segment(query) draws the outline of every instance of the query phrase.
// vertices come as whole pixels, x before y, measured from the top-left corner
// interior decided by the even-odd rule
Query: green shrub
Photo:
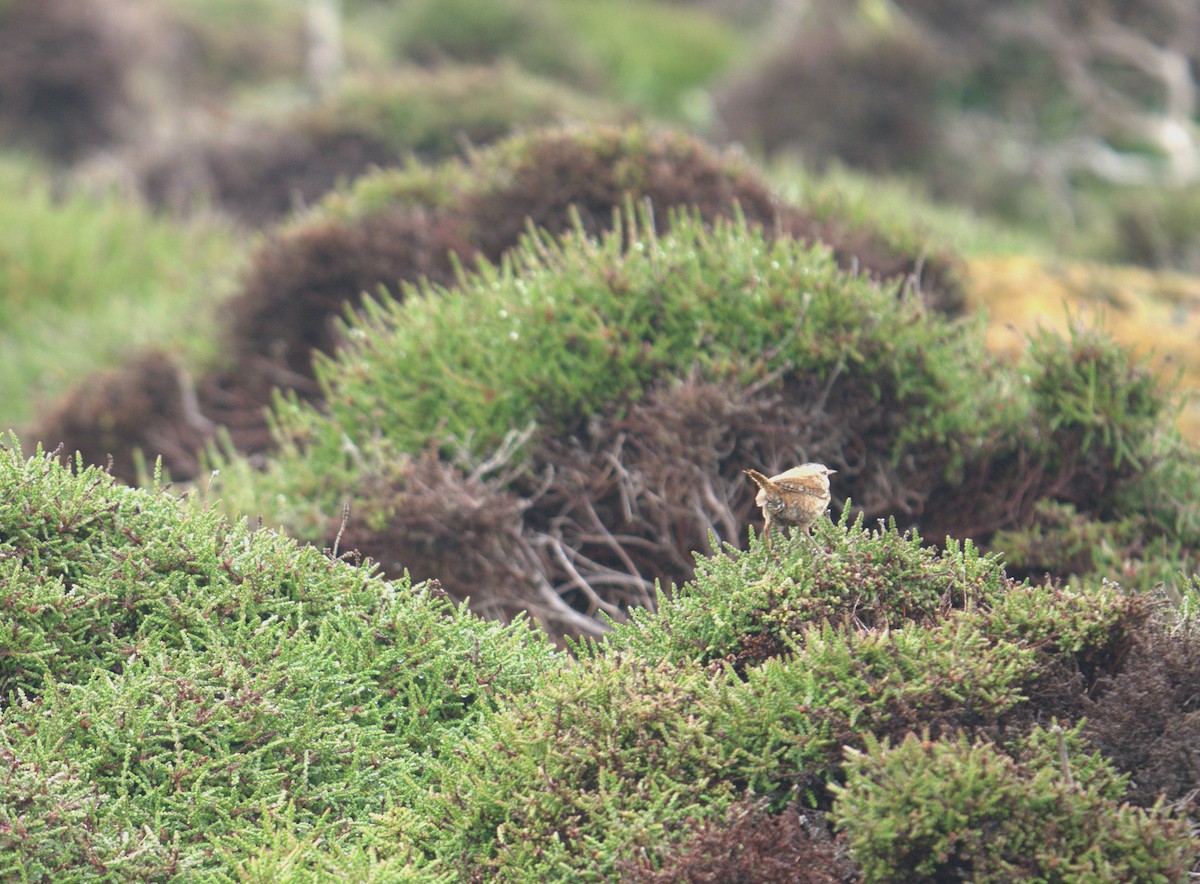
[[[323,554],[270,531],[251,532],[243,523],[229,523],[214,510],[194,511],[163,492],[149,493],[124,489],[95,467],[73,474],[43,455],[23,462],[12,449],[0,449],[0,565],[7,580],[0,586],[7,615],[0,696],[39,693],[47,679],[70,683],[86,679],[95,669],[117,673],[135,657],[161,648],[192,653],[242,640],[242,630],[262,628],[278,638],[320,632],[325,617],[351,611],[364,618],[354,641],[370,645],[377,663],[393,652],[405,656],[404,677],[439,682],[451,689],[460,678],[468,684],[472,676],[453,676],[440,668],[446,662],[437,655],[411,654],[408,644],[457,642],[460,659],[489,667],[521,645],[519,628],[504,652],[490,645],[480,658],[472,651],[474,639],[449,625],[470,617],[434,592],[402,582],[387,584],[364,570],[330,562]],[[474,638],[496,635],[496,626],[479,622]],[[380,675],[386,679],[396,676],[387,666]],[[451,705],[469,705],[447,696]]]
[[[739,784],[782,805],[798,792],[808,806],[826,805],[824,790],[838,774],[843,745],[857,746],[874,734],[903,735],[918,728],[991,727],[1026,699],[1023,692],[1037,678],[1045,660],[1033,646],[990,639],[976,625],[952,619],[937,627],[861,633],[827,628],[809,630],[795,654],[768,661],[746,673],[745,682],[731,688],[728,700],[717,716],[717,731],[725,734],[730,776]]]
[[[180,853],[167,833],[165,845],[159,834],[147,828],[132,829],[109,817],[108,800],[70,757],[24,757],[0,745],[0,874],[4,879],[30,881],[81,880],[90,870],[96,878],[108,873],[112,880],[137,881],[162,881],[179,872]]]
[[[491,142],[519,127],[531,127],[572,121],[615,122],[619,115],[616,108],[573,91],[553,81],[532,75],[511,64],[504,63],[490,66],[440,66],[430,70],[412,69],[390,77],[361,77],[349,80],[335,96],[299,116],[302,127],[316,133],[334,134],[349,132],[372,136],[401,154],[416,154],[425,158],[440,158],[457,155],[466,144],[478,146]]]
[[[1036,728],[1025,752],[1010,756],[992,743],[959,738],[933,741],[910,735],[895,747],[871,739],[865,752],[848,751],[845,786],[838,786],[834,816],[867,880],[960,881],[1183,881],[1196,850],[1185,823],[1172,819],[1160,806],[1148,811],[1118,804],[1122,783],[1097,756],[1066,760],[1070,773],[1064,772],[1055,736]],[[1063,750],[1076,741],[1062,740]]]
[[[1170,399],[1162,394],[1159,380],[1149,370],[1145,359],[1132,359],[1129,351],[1097,329],[1073,324],[1068,340],[1043,330],[1031,337],[1028,361],[1031,392],[1040,424],[1052,434],[1058,447],[1057,458],[1046,465],[1047,469],[1062,469],[1067,458],[1106,458],[1109,470],[1141,469],[1140,454],[1154,434],[1164,429],[1164,417],[1170,416]]]
[[[1200,463],[1194,447],[1183,441],[1173,424],[1180,397],[1149,369],[1148,360],[1093,329],[1074,324],[1067,339],[1043,332],[1034,336],[1021,371],[1028,380],[1033,405],[1032,426],[1039,438],[1028,462],[1029,470],[1044,477],[1052,491],[1045,503],[1029,505],[1029,514],[995,544],[1000,549],[1005,538],[1013,543],[1016,571],[1030,574],[1030,566],[1046,564],[1052,573],[1065,577],[1074,571],[1086,579],[1110,578],[1143,590],[1199,565],[1195,550],[1200,547],[1200,516],[1190,502],[1200,484]],[[1038,562],[1037,552],[1054,553]]]
[[[271,828],[270,836],[254,843],[237,843],[232,848],[235,861],[232,872],[218,880],[252,884],[316,884],[320,882],[343,881],[354,884],[452,884],[459,879],[442,864],[426,862],[414,851],[399,855],[394,850],[384,857],[375,849],[355,845],[346,846],[339,840],[311,834],[300,837],[291,826]]]
[[[1171,397],[1128,351],[1089,331],[1065,340],[1041,336],[1019,368],[996,365],[985,353],[977,324],[949,321],[913,294],[840,271],[829,254],[740,221],[704,224],[690,215],[659,226],[645,213],[597,240],[585,236],[600,214],[585,203],[572,236],[531,235],[498,266],[483,262],[453,290],[432,284],[406,292],[403,302],[383,293],[348,320],[343,349],[318,361],[321,405],[290,396],[276,401],[273,417],[279,450],[262,470],[231,454],[213,461],[235,478],[230,505],[313,539],[327,538],[345,499],[357,502],[357,546],[387,565],[418,563],[422,577],[439,577],[455,596],[482,599],[485,568],[460,569],[410,542],[438,531],[420,517],[424,487],[451,486],[443,500],[508,501],[494,520],[473,521],[477,504],[439,520],[509,537],[533,550],[493,561],[502,572],[520,571],[503,594],[533,606],[545,583],[564,596],[586,583],[582,605],[620,618],[656,579],[677,584],[692,578],[689,555],[719,529],[719,540],[740,543],[752,508],[739,469],[771,459],[819,459],[837,468],[835,504],[852,497],[868,518],[890,515],[938,543],[947,536],[989,545],[998,530],[1021,531],[1050,507],[1070,506],[1100,534],[1127,537],[1119,578],[1137,589],[1188,564],[1200,542],[1200,520],[1186,504],[1188,490],[1200,486],[1200,459],[1169,430]],[[612,176],[637,188],[647,170],[617,162]],[[487,155],[499,171],[521,151],[514,141]],[[888,618],[929,603],[919,586]],[[632,148],[592,135],[606,157]],[[489,204],[504,192],[485,189],[463,198]],[[551,556],[565,544],[578,574]],[[458,541],[452,531],[426,545],[441,550]],[[389,178],[392,199],[405,187],[401,176]],[[623,579],[640,595],[611,588]],[[364,204],[342,205],[351,218]]]
[[[1032,578],[1051,573],[1076,581],[1094,573],[1118,574],[1131,545],[1139,539],[1138,526],[1134,516],[1118,522],[1106,522],[1081,516],[1072,504],[1044,499],[1035,506],[1030,523],[1018,529],[1001,530],[993,539],[994,546],[1003,550],[1008,570],[1012,573],[1028,575]]]
[[[937,554],[892,525],[864,531],[862,520],[824,524],[813,541],[778,539],[779,561],[755,544],[746,553],[729,549],[703,562],[695,586],[567,658],[522,624],[486,623],[448,601],[436,586],[387,581],[268,531],[226,522],[202,502],[184,504],[164,491],[123,488],[98,469],[69,470],[45,455],[26,459],[0,450],[0,673],[0,872],[30,879],[164,880],[204,876],[219,880],[608,880],[636,868],[659,871],[748,802],[759,809],[755,828],[778,829],[770,814],[798,804],[835,812],[868,873],[928,875],[926,850],[969,859],[983,881],[1015,869],[1035,875],[1055,862],[1079,875],[1168,875],[1193,855],[1185,828],[1164,813],[1119,807],[1127,783],[1071,729],[1064,738],[1075,786],[1060,789],[1056,738],[1029,726],[1074,690],[1076,721],[1085,687],[1118,671],[1146,605],[1109,584],[1076,589],[1009,582],[995,559],[964,544]],[[887,814],[904,802],[942,781],[969,828],[995,823],[974,842],[938,817],[945,803],[904,818],[917,847],[905,854]],[[1186,647],[1158,674],[1180,682],[1161,712],[1174,723],[1192,695]],[[922,730],[945,743],[900,743],[896,761],[878,743]],[[793,833],[785,850],[829,855]],[[1150,762],[1109,739],[1114,748],[1149,772]],[[735,616],[742,605],[757,606],[749,620]],[[1075,667],[1087,677],[1058,684]],[[697,648],[711,640],[721,655]]]
[[[927,584],[928,610],[871,625],[872,605],[862,604],[863,621],[853,614],[867,587],[889,596],[869,567],[840,578],[847,589],[839,613],[801,620],[805,600],[821,611],[823,586],[801,581],[775,584],[772,610],[785,611],[790,628],[769,644],[771,654],[716,657],[699,652],[688,621],[668,600],[658,614],[642,613],[601,641],[578,647],[579,661],[531,694],[504,698],[497,713],[432,769],[423,787],[405,794],[375,834],[384,843],[423,846],[428,858],[489,879],[602,880],[635,861],[657,868],[695,826],[715,824],[744,795],[777,812],[794,802],[822,810],[830,805],[829,787],[843,777],[842,749],[920,731],[1001,735],[1014,752],[1026,751],[1026,728],[1042,713],[1043,684],[1090,660],[1095,667],[1135,620],[1125,596],[1106,587],[1079,591],[1008,584],[994,559],[966,552],[940,558],[894,528],[877,534],[841,525],[821,532],[827,549],[779,565],[756,549],[723,553],[700,566],[714,590],[707,609],[695,594],[685,594],[694,624],[709,616],[709,633],[719,643],[722,629],[745,634],[744,647],[758,651],[752,624],[729,615],[748,601],[731,585],[730,600],[718,602],[719,573],[741,574],[743,585],[768,584],[788,569],[838,571],[841,565],[883,550],[902,578],[892,588]],[[1124,781],[1107,776],[1104,798],[1118,798]],[[1084,773],[1100,762],[1091,758],[1077,776],[1099,784],[1102,774]]]
[[[608,85],[607,94],[644,108],[657,117],[685,121],[695,126],[711,125],[712,112],[705,92],[714,78],[734,60],[746,42],[708,10],[675,8],[670,4],[632,2],[628,0],[559,0],[556,5],[588,55],[596,60]]]

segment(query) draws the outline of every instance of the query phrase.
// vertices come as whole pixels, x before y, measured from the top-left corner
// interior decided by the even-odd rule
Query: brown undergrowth
[[[680,584],[694,576],[694,551],[711,552],[712,537],[741,538],[744,526],[756,517],[752,490],[740,473],[745,463],[785,464],[823,458],[840,466],[836,501],[852,497],[872,518],[905,511],[916,517],[922,513],[921,488],[939,466],[934,458],[893,468],[882,454],[894,432],[886,406],[852,381],[841,386],[794,381],[749,391],[692,377],[658,386],[621,416],[597,416],[576,432],[539,439],[522,469],[509,471],[503,451],[483,470],[465,471],[429,452],[398,477],[381,477],[362,493],[361,510],[387,513],[378,527],[353,519],[342,541],[397,574],[405,568],[417,579],[437,578],[457,597],[473,596],[472,587],[486,587],[486,598],[476,598],[478,611],[507,618],[529,610],[553,635],[596,634],[601,613],[621,620],[631,607],[653,605],[656,585]]]

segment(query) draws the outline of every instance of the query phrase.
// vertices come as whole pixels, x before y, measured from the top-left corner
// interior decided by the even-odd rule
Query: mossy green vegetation
[[[445,65],[429,70],[413,68],[388,75],[362,75],[348,79],[334,96],[297,115],[300,127],[318,135],[352,133],[371,137],[403,154],[437,158],[453,156],[466,145],[487,143],[518,128],[527,128],[569,121],[614,122],[622,116],[616,107],[525,71],[509,62],[491,65]]]
[[[717,77],[744,53],[751,41],[711,12],[695,8],[679,8],[671,4],[635,2],[627,0],[566,0],[557,4],[566,22],[578,36],[584,51],[594,57],[605,74],[607,93],[646,109],[658,118],[684,121],[695,126],[711,126],[713,113],[706,91]]]
[[[1085,869],[1095,862],[1088,835],[1096,825],[1119,843],[1101,861],[1169,879],[1189,863],[1196,850],[1186,825],[1163,810],[1122,805],[1125,781],[1073,730],[1063,739],[1075,786],[1064,784],[1040,801],[1038,789],[1058,772],[1058,749],[1034,723],[1050,713],[1079,713],[1086,689],[1079,674],[1084,666],[1119,668],[1122,646],[1147,613],[1141,601],[1104,585],[1073,590],[1013,583],[993,557],[948,557],[946,592],[934,585],[931,605],[888,627],[857,618],[868,582],[888,596],[922,580],[904,565],[927,554],[919,539],[886,526],[874,531],[829,524],[817,553],[797,537],[776,561],[757,544],[748,553],[729,548],[705,562],[695,583],[601,641],[578,647],[580,661],[535,693],[513,698],[432,777],[438,783],[382,817],[381,826],[398,842],[424,844],[431,858],[457,864],[462,876],[504,880],[610,880],[633,862],[663,856],[688,823],[720,819],[745,794],[764,799],[779,813],[795,802],[833,812],[870,862],[872,826],[885,833],[898,831],[889,867],[884,848],[869,880],[916,873],[937,865],[940,847],[921,832],[903,832],[910,805],[878,801],[877,822],[869,816],[879,788],[860,775],[861,792],[849,798],[844,752],[877,753],[880,741],[931,730],[946,742],[946,764],[971,767],[974,742],[985,741],[994,760],[1013,780],[1014,801],[995,813],[1010,827],[1013,838],[957,858],[965,880],[990,871],[991,850],[1019,858],[1027,825],[1020,801],[1035,802],[1039,825],[1063,832],[1040,848],[1038,862]],[[793,612],[787,641],[755,642],[762,634],[728,616],[745,598],[724,579],[726,568],[741,569],[759,582],[779,587],[775,601]],[[900,560],[886,574],[860,584],[850,575],[838,610],[815,606],[800,614],[814,589],[787,576],[870,561]],[[675,631],[683,610],[703,621],[705,604],[712,632],[739,632],[756,653],[712,658]],[[929,819],[972,819],[971,772],[963,772],[963,789],[937,793],[937,774],[921,771]],[[1092,811],[1112,817],[1086,824],[1083,815]],[[1075,686],[1062,693],[1063,676]]]
[[[681,9],[669,4],[609,0],[547,3],[534,0],[417,0],[392,18],[389,29],[393,51],[406,59],[484,63],[508,57],[530,72],[555,78],[600,95],[632,104],[664,119],[685,119],[698,124],[708,123],[711,111],[687,107],[690,95],[713,81],[741,51],[746,38],[716,15],[695,9]]]
[[[937,554],[890,524],[825,523],[813,541],[780,537],[773,556],[756,540],[746,552],[728,546],[702,562],[696,581],[569,657],[526,625],[482,622],[433,586],[391,581],[277,534],[223,519],[202,499],[185,504],[164,488],[130,490],[95,468],[70,468],[43,454],[24,459],[13,442],[0,451],[0,663],[0,867],[5,877],[66,880],[469,880],[610,880],[636,867],[660,870],[697,824],[717,825],[747,799],[776,814],[798,805],[836,818],[864,871],[921,874],[948,860],[969,879],[1009,868],[1131,870],[1143,880],[1171,880],[1194,859],[1198,845],[1184,823],[1162,807],[1125,804],[1126,782],[1079,730],[1089,682],[1122,669],[1133,632],[1147,624],[1146,600],[1106,584],[1058,587],[1013,582],[996,559],[963,544]],[[894,790],[930,797],[923,816],[886,797]],[[1060,747],[1035,725],[1052,715],[1068,726]],[[982,842],[959,827],[957,820],[992,824]],[[1042,829],[1056,833],[1028,854],[1023,845]],[[1169,641],[1180,625],[1163,620],[1154,633]]]

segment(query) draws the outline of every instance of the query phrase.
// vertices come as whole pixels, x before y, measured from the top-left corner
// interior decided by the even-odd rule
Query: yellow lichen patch
[[[974,258],[969,261],[967,277],[968,300],[972,307],[984,310],[988,318],[987,341],[992,352],[1013,355],[1023,352],[1029,334],[1040,327],[1066,333],[1069,322],[1102,326],[1115,338],[1150,356],[1152,366],[1162,371],[1164,380],[1171,383],[1182,371],[1181,386],[1188,391],[1200,391],[1200,277],[1149,271],[1142,268],[1082,263],[1055,262],[1028,256]],[[1183,432],[1193,441],[1200,441],[1200,401],[1190,396],[1178,421]]]

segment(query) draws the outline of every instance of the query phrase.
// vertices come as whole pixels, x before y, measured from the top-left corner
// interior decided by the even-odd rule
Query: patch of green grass
[[[666,118],[683,120],[695,125],[708,124],[709,108],[699,93],[744,50],[744,38],[716,15],[695,7],[626,0],[556,0],[555,5],[584,45],[606,70],[613,95]]]
[[[195,361],[212,357],[214,308],[229,291],[233,276],[246,252],[246,243],[230,230],[205,220],[183,222],[157,217],[120,195],[56,194],[46,173],[33,163],[10,156],[0,158],[0,224],[7,231],[0,246],[0,342],[0,428],[6,429],[29,420],[40,403],[49,402],[83,375],[119,364],[131,350],[151,345],[175,349]]]

